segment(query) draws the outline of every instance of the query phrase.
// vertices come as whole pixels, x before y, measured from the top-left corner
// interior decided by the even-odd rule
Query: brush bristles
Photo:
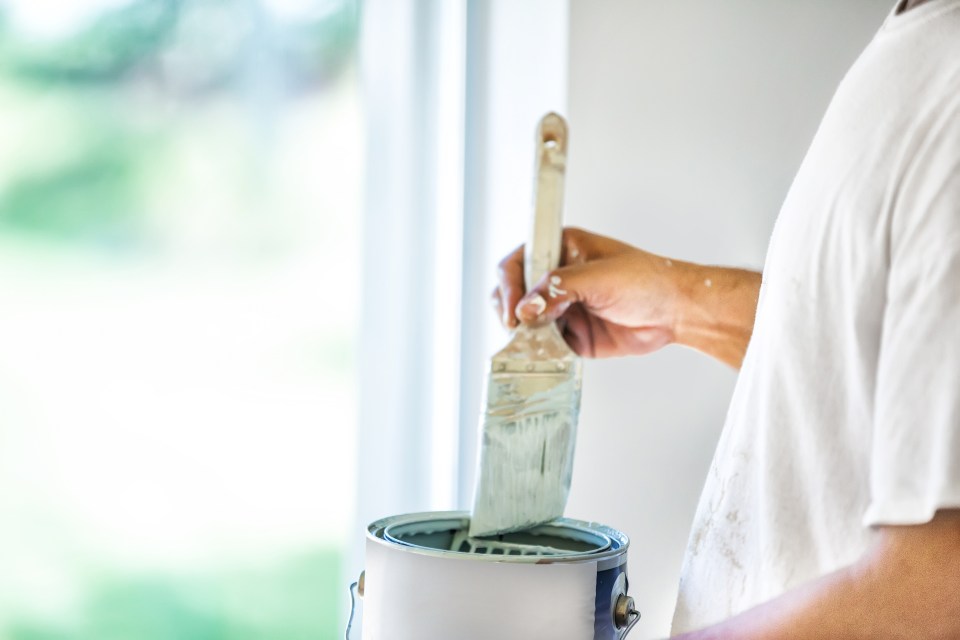
[[[512,414],[486,413],[483,424],[479,474],[473,512],[469,532],[472,537],[526,529],[563,516],[571,481],[576,428],[579,411],[579,393],[570,394],[570,389],[559,388],[552,395],[554,403],[537,402],[520,408],[527,410]]]

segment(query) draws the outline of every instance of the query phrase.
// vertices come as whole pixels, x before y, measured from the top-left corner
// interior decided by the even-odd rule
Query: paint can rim
[[[579,536],[593,536],[602,542],[595,551],[562,553],[548,556],[505,555],[462,552],[403,543],[386,535],[388,528],[422,524],[429,524],[450,526],[456,523],[462,528],[468,528],[470,514],[466,511],[439,511],[402,514],[379,519],[368,526],[367,533],[368,542],[415,554],[454,560],[507,563],[513,564],[598,563],[603,565],[597,569],[606,569],[626,562],[626,552],[629,546],[629,537],[622,532],[603,524],[566,518],[557,519],[544,526],[561,531],[567,530]]]

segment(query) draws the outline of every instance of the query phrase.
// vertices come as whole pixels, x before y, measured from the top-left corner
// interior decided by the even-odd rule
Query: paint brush
[[[554,322],[538,326],[520,325],[506,347],[492,357],[485,393],[486,399],[480,437],[477,481],[469,535],[474,536],[495,534],[526,529],[562,516],[569,492],[579,411],[582,369],[580,359],[565,342]],[[528,290],[559,264],[561,248],[563,193],[567,148],[567,125],[563,118],[553,112],[542,118],[537,129],[533,225],[530,240],[526,245],[524,259],[525,282]]]

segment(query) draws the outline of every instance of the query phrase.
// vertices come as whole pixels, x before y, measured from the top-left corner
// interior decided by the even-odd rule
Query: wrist
[[[695,347],[707,336],[712,333],[715,322],[710,311],[712,305],[709,299],[713,295],[714,279],[713,268],[693,263],[672,261],[672,308],[670,329],[674,336],[674,342],[682,346]]]
[[[675,299],[672,330],[675,343],[706,353],[735,368],[739,368],[752,334],[761,277],[759,273],[744,270],[685,263],[675,263]]]

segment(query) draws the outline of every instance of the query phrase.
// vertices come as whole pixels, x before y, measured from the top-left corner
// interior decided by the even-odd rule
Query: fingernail
[[[523,319],[531,320],[540,316],[545,310],[547,306],[546,300],[541,295],[537,294],[519,303],[517,310],[517,315]]]
[[[512,324],[512,319],[509,310],[504,309],[502,317],[502,322],[506,327],[510,327]]]

